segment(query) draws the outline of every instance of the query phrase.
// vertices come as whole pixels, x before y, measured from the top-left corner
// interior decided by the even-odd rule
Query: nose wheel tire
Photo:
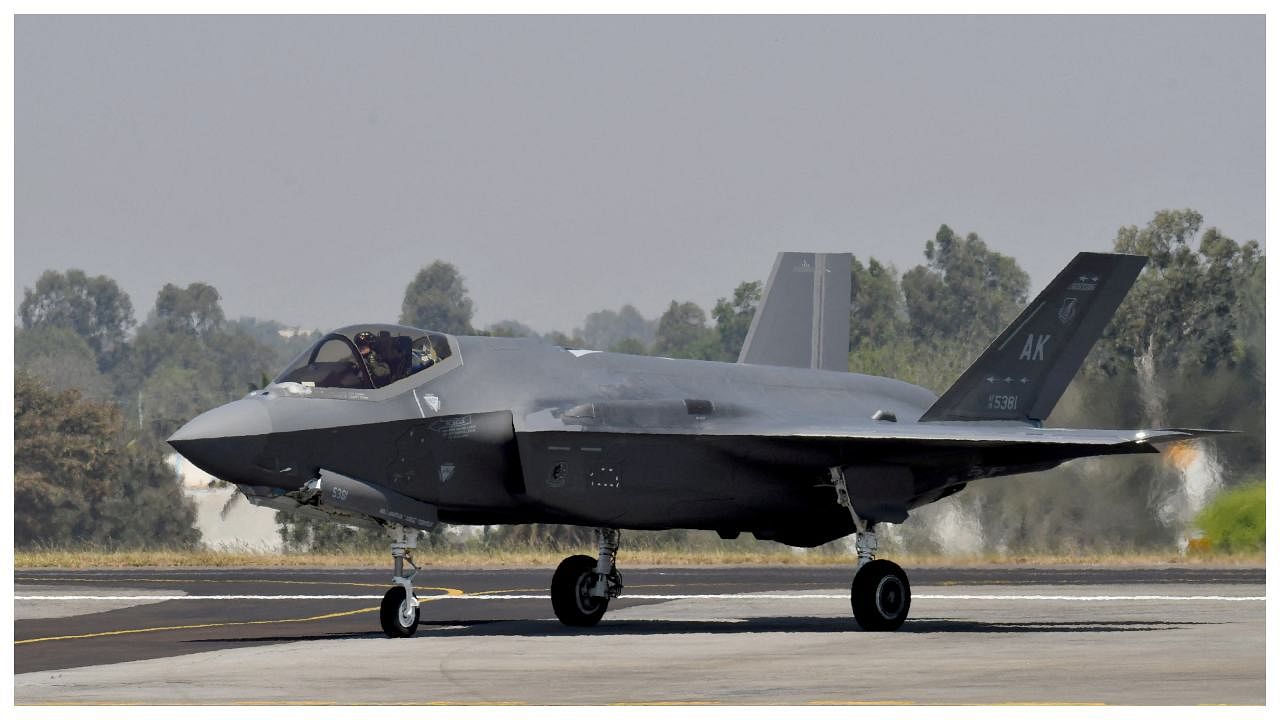
[[[597,625],[607,610],[608,598],[594,597],[589,594],[597,581],[597,559],[583,555],[575,555],[567,558],[561,562],[553,576],[551,590],[552,605],[558,619],[565,625],[579,627],[589,627]]]
[[[410,606],[406,589],[402,586],[397,585],[389,589],[382,600],[380,608],[380,619],[383,631],[389,638],[405,638],[414,635],[417,629],[420,614],[418,606]]]
[[[860,568],[854,578],[851,590],[851,603],[854,616],[864,631],[894,631],[901,627],[908,615],[911,602],[910,584],[905,573],[899,565],[886,560],[873,560]]]

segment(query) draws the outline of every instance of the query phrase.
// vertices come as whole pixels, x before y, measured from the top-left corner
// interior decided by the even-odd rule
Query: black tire
[[[589,592],[596,582],[597,559],[583,555],[575,555],[567,558],[560,563],[552,579],[551,592],[552,605],[556,615],[563,624],[575,627],[592,627],[599,623],[608,608],[608,598],[590,597]]]
[[[414,635],[417,629],[420,613],[418,607],[414,606],[411,621],[402,613],[402,606],[406,604],[407,594],[404,586],[396,585],[389,589],[382,600],[380,608],[380,619],[383,631],[389,638],[405,638]]]
[[[910,585],[905,573],[900,566],[888,560],[873,560],[859,569],[853,581],[851,591],[851,603],[854,616],[864,631],[893,631],[899,629],[908,617],[911,601]]]

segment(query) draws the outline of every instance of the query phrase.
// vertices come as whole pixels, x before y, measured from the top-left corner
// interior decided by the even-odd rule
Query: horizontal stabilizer
[[[922,417],[920,421],[966,420],[1015,420],[1038,423],[1050,413],[1146,263],[1145,256],[1097,253],[1079,253]]]
[[[848,357],[852,255],[847,253],[811,253],[785,252],[778,255],[738,359],[739,363],[844,371],[848,371]]]

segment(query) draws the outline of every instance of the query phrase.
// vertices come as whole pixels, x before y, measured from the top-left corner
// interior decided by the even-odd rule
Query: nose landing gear
[[[563,624],[578,627],[591,627],[599,623],[607,609],[609,600],[620,595],[623,587],[620,575],[616,567],[616,555],[620,540],[620,531],[612,529],[597,529],[596,534],[599,544],[599,555],[596,559],[585,555],[570,556],[560,563],[553,577],[551,591],[552,606],[557,617]]]
[[[396,525],[391,527],[391,552],[394,563],[393,587],[384,595],[380,608],[380,620],[383,631],[389,638],[403,638],[412,636],[416,632],[419,620],[419,602],[413,590],[413,580],[419,570],[412,558],[413,550],[416,549],[417,531]],[[407,562],[411,569],[406,573],[403,566]]]

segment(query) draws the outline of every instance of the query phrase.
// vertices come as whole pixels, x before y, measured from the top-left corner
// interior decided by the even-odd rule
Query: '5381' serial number
[[[1001,410],[1016,410],[1018,403],[1018,395],[1012,395],[992,394],[988,396],[988,409]]]

